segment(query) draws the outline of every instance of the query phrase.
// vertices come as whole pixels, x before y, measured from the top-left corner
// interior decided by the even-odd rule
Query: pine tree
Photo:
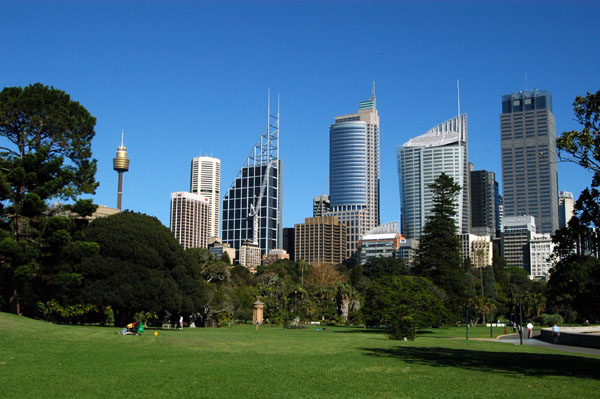
[[[421,236],[415,264],[415,274],[428,278],[435,284],[446,292],[447,298],[446,306],[453,314],[459,314],[462,307],[466,301],[467,282],[460,258],[460,240],[454,218],[456,214],[456,199],[461,189],[460,185],[456,184],[452,177],[443,173],[429,186],[433,193],[433,203],[432,214],[428,216]]]

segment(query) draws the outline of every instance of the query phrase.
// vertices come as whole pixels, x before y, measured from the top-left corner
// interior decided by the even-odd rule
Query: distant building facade
[[[454,182],[462,187],[457,199],[455,222],[457,226],[457,234],[469,234],[471,221],[470,200],[470,192],[467,141],[467,115],[463,114],[434,127],[422,135],[411,139],[397,148],[398,167],[401,203],[401,232],[407,239],[420,237],[427,218],[432,213],[433,203],[433,193],[429,187],[440,174],[444,173],[453,178]]]
[[[534,234],[529,243],[529,252],[530,274],[531,278],[538,279],[547,280],[549,276],[549,270],[554,266],[551,257],[555,245],[552,242],[551,234]]]
[[[340,222],[347,226],[347,241],[346,258],[354,256],[358,248],[358,241],[367,231],[379,225],[380,217],[379,203],[380,165],[380,143],[379,116],[377,111],[375,93],[373,88],[373,94],[369,100],[360,102],[358,113],[336,116],[334,122],[330,127],[330,196],[331,210],[326,216],[336,216]]]
[[[282,247],[283,178],[283,162],[279,157],[279,109],[276,116],[272,115],[269,108],[268,113],[269,123],[261,135],[223,198],[222,208],[222,241],[228,243],[238,251],[246,241],[256,242],[261,250],[261,256],[273,249],[278,249]]]
[[[262,265],[267,265],[272,264],[280,260],[288,260],[290,259],[290,255],[285,250],[281,249],[273,249],[275,250],[271,250],[268,254],[263,255],[262,260]]]
[[[256,273],[257,269],[261,264],[261,248],[257,244],[250,241],[246,241],[241,245],[240,254],[239,264],[249,269],[249,272]]]
[[[538,232],[553,234],[559,225],[558,210],[558,186],[555,118],[552,112],[552,96],[550,91],[523,91],[502,96],[502,112],[500,119],[502,162],[502,174],[504,215],[508,217],[526,215],[535,217]]]
[[[331,211],[331,203],[329,195],[322,195],[320,196],[314,197],[313,202],[313,217],[317,217],[324,216]]]
[[[174,236],[185,249],[192,248],[208,248],[209,217],[209,211],[208,198],[201,195],[187,192],[171,192],[170,219],[170,229]]]
[[[315,263],[322,262],[335,264],[343,262],[347,257],[347,249],[346,240],[347,228],[345,224],[339,222],[336,216],[305,218],[304,224],[295,224],[295,261],[304,260],[310,263]]]
[[[367,232],[361,239],[358,244],[359,248],[359,254],[360,264],[365,264],[371,259],[379,257],[393,257],[398,258],[397,252],[399,251],[401,244],[406,243],[406,239],[398,232],[398,222],[392,222]]]
[[[209,199],[209,229],[208,233],[209,237],[219,237],[220,207],[220,179],[221,163],[220,159],[207,156],[200,156],[192,159],[191,166],[191,171],[190,192],[203,195]]]
[[[498,219],[496,214],[498,206],[497,201],[497,185],[494,172],[483,170],[472,170],[470,173],[470,179],[471,191],[470,195],[471,201],[471,234],[479,236],[494,236],[499,228],[497,225]]]
[[[572,192],[560,191],[559,196],[559,228],[567,227],[567,225],[570,220],[574,215],[574,198]]]
[[[536,228],[535,217],[528,215],[523,216],[508,216],[504,218],[502,237],[502,255],[506,261],[508,267],[519,267],[524,268],[529,271],[529,257],[528,253],[529,247],[529,243],[536,233]]]

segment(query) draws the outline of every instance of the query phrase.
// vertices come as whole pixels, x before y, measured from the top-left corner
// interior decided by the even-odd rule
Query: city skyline
[[[163,224],[169,225],[169,193],[189,189],[189,160],[200,153],[222,159],[221,177],[225,184],[233,179],[263,125],[267,89],[281,93],[281,159],[285,159],[283,227],[293,226],[312,214],[312,198],[322,194],[329,172],[327,136],[332,115],[344,114],[369,93],[373,79],[377,82],[377,106],[381,119],[381,223],[400,219],[395,147],[456,113],[456,79],[461,80],[461,109],[469,115],[469,157],[477,170],[489,170],[501,177],[499,114],[502,94],[537,88],[552,91],[557,133],[580,128],[575,121],[571,105],[575,97],[597,89],[600,81],[598,46],[600,39],[592,31],[600,6],[594,2],[552,2],[419,3],[377,2],[377,8],[360,2],[319,4],[310,2],[275,5],[268,2],[220,4],[190,4],[178,2],[169,5],[54,3],[5,1],[0,6],[1,53],[11,55],[0,60],[0,83],[4,86],[25,86],[38,81],[65,91],[98,119],[92,149],[98,163],[96,203],[114,207],[117,181],[111,160],[123,129],[132,164],[123,187],[123,208],[158,216]],[[575,165],[559,163],[558,189],[578,196],[592,176]],[[519,36],[537,38],[533,40],[514,41]]]

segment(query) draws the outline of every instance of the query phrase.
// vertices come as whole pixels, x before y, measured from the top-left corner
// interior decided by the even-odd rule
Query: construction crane
[[[258,244],[259,234],[258,235],[259,227],[259,222],[261,206],[262,199],[264,195],[270,175],[270,171],[272,167],[276,160],[270,160],[267,165],[263,177],[261,184],[259,195],[255,200],[254,204],[250,204],[249,217],[253,217],[253,243]]]

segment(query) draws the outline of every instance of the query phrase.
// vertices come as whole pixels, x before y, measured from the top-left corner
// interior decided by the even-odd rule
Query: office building
[[[240,257],[239,264],[247,268],[251,273],[256,273],[257,269],[261,264],[261,248],[256,243],[249,241],[242,243],[240,250]]]
[[[552,112],[552,97],[549,91],[524,91],[502,96],[502,112],[500,119],[502,162],[503,203],[505,216],[531,215],[535,217],[538,232],[553,234],[558,227],[558,200],[556,138],[555,118]]]
[[[574,215],[574,198],[572,192],[560,191],[559,196],[559,228],[567,227],[567,225],[570,220]]]
[[[223,198],[222,211],[222,239],[234,248],[239,251],[243,243],[248,241],[257,243],[261,251],[261,256],[273,249],[278,249],[282,247],[282,209],[283,179],[283,162],[279,158],[279,109],[276,116],[271,115],[269,104],[268,115],[269,121],[267,126],[261,135]]]
[[[497,226],[498,219],[496,214],[498,206],[497,201],[497,184],[494,172],[482,170],[473,170],[470,172],[471,200],[471,234],[479,236],[494,236],[499,229]]]
[[[493,262],[493,243],[490,235],[486,235],[482,236],[471,235],[470,244],[470,258],[473,265],[479,268],[491,266]]]
[[[208,198],[201,195],[187,192],[171,192],[170,217],[170,229],[174,236],[185,249],[192,248],[208,248],[209,214]]]
[[[536,233],[536,226],[535,217],[528,215],[523,216],[508,216],[504,218],[502,237],[502,255],[506,261],[508,267],[519,267],[524,268],[529,271],[529,257],[528,253],[529,247],[529,243]]]
[[[295,251],[294,253],[295,247],[294,249],[295,243],[295,231],[293,227],[289,228],[283,228],[283,242],[282,246],[285,251],[289,254],[290,258],[291,259],[295,259]]]
[[[324,216],[331,211],[331,204],[330,199],[328,195],[323,195],[314,197],[313,202],[313,217],[317,217]]]
[[[337,217],[339,221],[347,226],[347,246],[346,257],[351,257],[356,253],[358,240],[369,230],[378,226],[380,221],[379,208],[380,156],[379,151],[380,144],[379,118],[376,106],[375,90],[373,86],[373,93],[369,101],[361,101],[357,113],[334,117],[334,122],[330,127],[330,195],[331,211],[325,215]]]
[[[398,222],[392,222],[380,226],[368,232],[358,241],[360,265],[367,263],[371,259],[379,257],[392,257],[399,258],[397,253],[400,248],[401,244],[406,243],[405,239],[398,231]]]
[[[272,249],[268,254],[264,254],[262,258],[262,265],[269,265],[274,263],[280,260],[288,260],[290,259],[290,255],[285,250],[281,249]]]
[[[534,234],[529,243],[529,253],[530,273],[531,279],[538,279],[547,280],[549,275],[549,270],[553,267],[553,263],[551,256],[554,249],[554,245],[550,234]]]
[[[456,213],[455,220],[457,228],[457,234],[468,234],[470,230],[470,221],[471,217],[470,206],[468,153],[467,144],[467,114],[462,114],[431,129],[424,134],[411,139],[397,148],[398,166],[401,207],[401,232],[405,238],[419,238],[433,207],[433,193],[429,187],[440,174],[444,173],[453,178],[454,182],[460,185],[461,190],[456,199]]]
[[[209,237],[219,237],[220,207],[220,159],[207,156],[200,156],[192,158],[191,167],[191,171],[190,192],[200,194],[209,199]]]
[[[294,229],[295,233],[295,261],[304,260],[310,263],[317,263],[322,262],[335,264],[343,262],[347,257],[347,244],[346,240],[347,228],[345,224],[339,222],[336,216],[327,216],[323,217],[305,218],[304,224],[296,224]]]

